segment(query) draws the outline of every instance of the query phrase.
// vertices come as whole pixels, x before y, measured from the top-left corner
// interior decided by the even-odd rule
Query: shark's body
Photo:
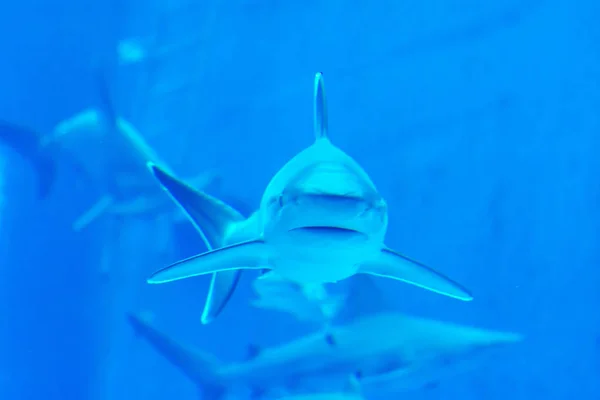
[[[118,217],[135,216],[154,216],[158,214],[173,213],[176,219],[182,216],[156,187],[155,181],[147,172],[146,162],[157,162],[166,167],[165,163],[131,123],[116,113],[110,98],[107,81],[103,76],[99,76],[98,83],[99,102],[97,107],[91,107],[59,122],[50,133],[45,134],[8,122],[0,122],[0,140],[15,150],[29,161],[37,171],[40,197],[44,197],[50,192],[59,164],[65,164],[82,174],[87,186],[99,195],[99,199],[73,223],[74,230],[81,230],[102,215],[110,215]],[[213,172],[207,171],[200,174],[192,180],[195,187],[206,188],[216,177]]]
[[[471,300],[472,296],[460,285],[439,273],[386,247],[384,243],[388,221],[386,203],[365,171],[349,156],[331,143],[327,135],[327,118],[323,79],[318,73],[315,80],[314,112],[315,116],[315,142],[287,162],[271,180],[262,197],[259,209],[247,219],[219,200],[191,188],[154,164],[149,165],[155,176],[172,197],[187,213],[206,238],[211,251],[183,260],[157,272],[149,279],[149,283],[163,283],[205,274],[214,274],[206,310],[211,308],[212,299],[228,300],[242,269],[267,269],[283,278],[304,286],[312,286],[339,281],[356,274],[367,274],[395,279],[463,300]],[[218,301],[219,309],[224,306],[223,301]]]
[[[87,177],[102,194],[99,200],[73,224],[74,230],[80,230],[101,215],[125,216],[140,215],[149,215],[176,211],[155,188],[155,183],[148,177],[146,163],[155,160],[164,164],[156,152],[152,149],[133,125],[122,117],[111,115],[102,109],[89,108],[59,123],[50,135],[46,136],[42,145],[47,148],[57,147],[71,155]],[[215,177],[213,173],[207,172],[200,175],[194,182],[195,186],[206,188]]]
[[[238,205],[234,207],[231,204],[197,189],[173,177],[159,167],[154,167],[153,171],[175,201],[188,216],[202,237],[207,248],[214,249],[250,240],[260,235],[260,221],[258,212],[250,214]],[[254,291],[259,295],[252,303],[258,307],[290,312],[302,320],[323,323],[338,307],[342,299],[330,296],[323,297],[324,288],[320,285],[304,285],[285,279],[273,272],[267,272],[253,282]],[[214,273],[201,319],[204,324],[209,323],[220,314],[231,297],[240,279],[241,270],[232,270]]]
[[[254,394],[254,398],[269,399],[295,395],[314,396],[336,393],[357,398],[358,393],[346,393],[349,379],[358,379],[360,391],[368,399],[368,393],[378,393],[378,387],[384,387],[390,392],[412,389],[436,382],[439,377],[487,349],[520,341],[521,337],[516,334],[479,329],[393,313],[381,313],[360,317],[345,325],[331,327],[325,332],[319,332],[302,337],[286,344],[263,350],[253,358],[241,362],[223,363],[206,354],[199,352],[179,343],[141,318],[134,315],[129,315],[129,321],[140,335],[150,342],[152,346],[196,383],[207,399],[216,400],[224,398],[234,392],[250,389]]]

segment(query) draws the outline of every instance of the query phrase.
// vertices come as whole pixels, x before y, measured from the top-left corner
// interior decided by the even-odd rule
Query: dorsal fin
[[[315,139],[328,138],[328,119],[323,74],[319,72],[315,75],[314,86],[314,125]]]
[[[117,122],[118,124],[118,118],[112,97],[109,81],[106,69],[98,68],[95,72],[96,77],[97,91],[99,103],[99,110],[103,118],[105,118],[111,132],[118,132]]]

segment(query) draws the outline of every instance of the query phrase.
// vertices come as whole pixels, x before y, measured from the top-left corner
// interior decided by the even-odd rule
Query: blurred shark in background
[[[108,81],[101,75],[98,80],[99,105],[82,111],[58,123],[49,134],[43,134],[23,126],[5,121],[0,121],[0,141],[17,152],[31,164],[37,175],[39,198],[45,198],[50,194],[55,182],[59,166],[65,164],[81,173],[92,190],[100,193],[98,200],[77,218],[72,225],[74,231],[80,231],[103,215],[111,215],[117,217],[152,215],[171,213],[177,214],[176,219],[182,220],[183,216],[158,189],[154,180],[147,172],[146,163],[150,161],[166,165],[156,152],[131,123],[116,113],[109,92]],[[204,171],[190,180],[195,187],[206,189],[216,182],[217,174],[213,171]]]

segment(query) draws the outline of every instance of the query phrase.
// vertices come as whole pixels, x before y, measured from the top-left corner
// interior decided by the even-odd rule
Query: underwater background
[[[474,301],[461,302],[387,280],[376,282],[400,310],[416,315],[486,328],[519,332],[525,339],[438,385],[397,395],[412,399],[600,399],[600,207],[600,45],[600,5],[593,1],[513,0],[486,2],[467,0],[422,1],[258,0],[60,1],[25,0],[0,4],[0,118],[48,133],[60,121],[100,102],[96,85],[101,74],[110,84],[115,110],[130,120],[174,171],[192,176],[208,169],[219,174],[219,189],[254,211],[272,174],[312,140],[312,85],[315,72],[325,73],[332,140],[366,169],[389,204],[390,222],[386,242],[399,250],[440,269],[472,290]],[[273,345],[311,331],[291,316],[249,306],[251,277],[244,276],[227,309],[212,324],[201,325],[200,317],[209,281],[205,276],[165,285],[147,285],[146,280],[156,269],[206,249],[191,224],[180,223],[175,230],[163,216],[98,221],[76,233],[71,223],[97,200],[100,192],[67,163],[59,164],[51,194],[41,198],[36,191],[36,177],[27,160],[8,146],[1,146],[0,273],[0,399],[197,399],[198,389],[136,336],[125,320],[126,312],[149,310],[158,326],[224,360],[242,359],[250,343]],[[125,41],[144,53],[133,60],[123,48]]]

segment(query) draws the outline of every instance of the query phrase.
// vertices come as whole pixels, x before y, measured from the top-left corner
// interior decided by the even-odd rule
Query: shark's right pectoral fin
[[[148,279],[148,283],[157,284],[170,282],[196,276],[226,271],[245,269],[262,269],[269,265],[269,250],[267,245],[261,240],[253,240],[224,247],[203,253],[178,262],[156,272]]]
[[[399,280],[443,295],[466,301],[474,299],[467,289],[442,274],[423,264],[387,248],[383,248],[375,259],[371,261],[361,265],[358,272],[383,277]]]

